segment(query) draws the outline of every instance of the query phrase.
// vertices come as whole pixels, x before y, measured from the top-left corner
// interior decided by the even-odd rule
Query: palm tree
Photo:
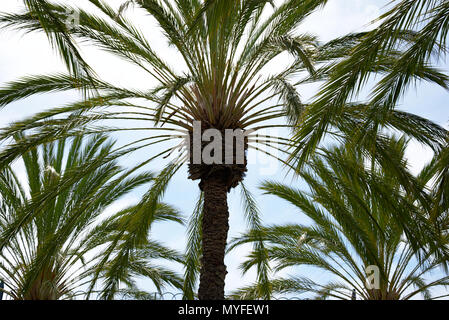
[[[306,181],[310,190],[298,190],[280,183],[265,182],[262,187],[266,192],[288,201],[314,222],[310,225],[292,224],[280,226],[269,226],[260,231],[268,245],[268,254],[277,271],[292,267],[315,267],[329,275],[329,281],[325,283],[319,279],[311,279],[306,276],[278,278],[271,281],[271,290],[278,294],[289,294],[314,293],[316,299],[352,299],[354,289],[357,296],[367,300],[387,300],[410,299],[421,294],[425,299],[432,299],[432,288],[449,285],[449,277],[430,274],[440,267],[441,260],[427,252],[420,256],[407,239],[407,232],[394,216],[403,216],[414,221],[414,232],[421,234],[420,224],[425,224],[430,217],[430,211],[426,211],[427,205],[414,194],[405,192],[401,183],[394,174],[383,170],[377,164],[373,167],[369,166],[370,161],[351,146],[345,146],[327,151],[323,157],[315,156],[301,174],[302,178]],[[389,148],[406,167],[407,165],[404,155],[406,144],[405,139],[391,139]],[[258,284],[243,288],[235,293],[235,297],[247,299],[258,298]],[[261,236],[253,232],[234,240],[232,247],[253,241]],[[252,253],[242,267],[247,270],[254,265],[258,255]],[[414,181],[419,185],[424,186],[427,174],[426,169]],[[321,280],[327,277],[320,273]]]
[[[80,18],[80,25],[70,30],[60,30],[67,7],[49,4],[45,1],[34,1],[34,6],[45,5],[38,8],[29,5],[25,14],[8,14],[1,17],[2,24],[30,31],[45,30],[51,38],[67,34],[65,38],[70,44],[80,40],[88,41],[137,65],[160,83],[147,91],[120,88],[95,78],[90,72],[88,77],[80,72],[75,74],[28,77],[12,84],[0,92],[0,104],[4,105],[36,93],[76,89],[82,89],[88,99],[66,107],[39,114],[29,120],[13,125],[3,132],[2,138],[6,138],[6,132],[42,128],[45,119],[45,129],[33,135],[29,141],[11,145],[2,153],[1,162],[6,164],[32,146],[58,137],[102,131],[143,131],[155,134],[144,136],[120,151],[122,155],[145,147],[180,140],[144,162],[140,167],[157,157],[169,155],[183,143],[186,136],[193,136],[194,121],[201,122],[200,130],[215,129],[222,133],[227,129],[240,130],[246,133],[274,127],[289,127],[282,123],[269,122],[288,115],[297,120],[304,106],[293,86],[289,84],[288,77],[296,73],[307,72],[314,73],[312,62],[331,60],[345,54],[355,39],[342,39],[331,46],[321,45],[310,34],[293,34],[297,26],[316,9],[325,4],[325,0],[290,0],[277,7],[270,1],[161,1],[149,0],[132,2],[156,20],[170,44],[175,49],[186,66],[183,74],[178,74],[153,50],[149,41],[123,14],[129,1],[117,11],[100,0],[90,0],[103,15],[98,17],[80,9],[74,10]],[[200,163],[190,163],[190,179],[199,180],[204,199],[202,221],[202,265],[199,299],[223,299],[226,270],[224,256],[228,227],[227,193],[243,180],[246,170],[246,159],[240,164],[203,163],[201,158]],[[162,125],[150,128],[94,128],[90,126],[94,121],[110,119],[151,122]],[[294,62],[286,69],[271,76],[263,69],[284,51],[294,55]],[[270,148],[276,148],[273,143],[288,144],[288,139],[267,136],[257,139],[264,153],[271,155]],[[179,161],[169,165],[161,178],[161,193],[165,190],[163,186],[179,168]],[[79,67],[83,62],[64,48],[58,47],[66,62],[76,60]],[[244,150],[254,146],[253,136],[245,136]],[[189,144],[177,159],[190,159],[185,152],[195,147]],[[194,280],[189,280],[186,285],[192,288],[185,291],[193,290]],[[129,98],[135,98],[145,101],[141,105]],[[185,274],[195,274],[193,265]],[[282,102],[272,103],[274,97],[280,98]],[[76,116],[60,117],[74,112]],[[53,115],[59,118],[47,122]],[[142,203],[149,202],[148,196]]]
[[[444,0],[399,0],[390,2],[394,6],[376,20],[381,22],[379,26],[365,35],[361,42],[355,46],[349,56],[327,70],[329,77],[314,101],[306,111],[307,119],[302,126],[298,127],[295,136],[296,148],[292,154],[292,161],[298,165],[302,164],[313,152],[330,128],[337,128],[349,135],[355,136],[358,141],[369,138],[364,134],[367,129],[374,128],[377,132],[388,125],[388,114],[392,112],[409,86],[420,80],[428,81],[438,85],[445,89],[449,89],[449,76],[447,72],[432,68],[433,75],[421,68],[444,57],[448,49],[447,43],[449,28],[449,3]],[[366,110],[362,119],[357,128],[353,126],[348,130],[339,126],[339,122],[353,112],[346,107],[346,103],[364,89],[366,83],[373,79],[378,72],[385,74],[374,86],[368,100]],[[398,56],[391,64],[389,70],[382,70],[381,63],[385,55],[392,55]],[[432,142],[426,141],[435,151],[439,151]]]
[[[200,181],[199,186],[202,193],[201,215],[193,215],[189,236],[185,290],[187,298],[193,298],[198,259],[201,255],[199,299],[223,299],[226,270],[224,259],[228,228],[227,192],[241,184],[251,227],[257,229],[260,223],[250,195],[242,184],[246,171],[246,158],[240,161],[233,157],[226,165],[219,161],[192,161],[196,150],[202,155],[205,151],[218,158],[230,146],[233,154],[246,154],[247,148],[254,148],[283,162],[291,143],[286,137],[258,134],[261,130],[273,128],[290,128],[303,123],[303,111],[306,107],[296,90],[295,85],[326,79],[330,65],[336,60],[349,54],[353,46],[358,44],[365,34],[355,34],[322,44],[309,34],[298,32],[300,23],[318,8],[326,4],[327,0],[285,0],[277,7],[272,0],[212,0],[208,1],[192,0],[137,0],[124,2],[118,11],[99,0],[88,0],[102,14],[96,15],[81,9],[51,4],[44,0],[26,0],[28,10],[21,14],[7,14],[0,17],[1,25],[28,31],[45,31],[66,62],[71,74],[43,75],[23,78],[0,90],[0,107],[38,93],[81,89],[85,96],[82,101],[39,114],[29,119],[15,123],[1,133],[0,140],[8,139],[14,133],[32,129],[33,133],[28,140],[17,144],[11,143],[0,155],[0,168],[33,146],[67,136],[105,132],[145,132],[142,136],[109,157],[116,158],[144,148],[158,146],[160,150],[138,165],[136,170],[158,157],[174,156],[176,160],[163,170],[156,190],[147,194],[141,202],[141,207],[155,203],[166,189],[166,185],[185,159],[189,162],[189,178]],[[76,50],[68,50],[81,42],[88,42],[120,57],[142,69],[159,83],[145,91],[119,87],[96,78],[87,68]],[[155,20],[184,67],[183,72],[176,72],[152,47],[143,32],[125,17],[125,10],[131,3]],[[211,151],[206,143],[193,143],[195,122],[199,124],[199,135],[213,128],[213,137],[224,140],[226,129],[239,133],[245,137],[239,148],[232,142]],[[268,68],[281,54],[287,52],[293,56],[293,62],[286,68],[270,74]],[[423,119],[394,115],[391,126],[410,130],[410,123],[427,125]],[[398,56],[394,54],[381,58],[375,71],[387,71]],[[65,13],[72,10],[79,18],[80,24],[72,28],[64,27]],[[438,78],[440,74],[427,65],[419,65],[426,78]],[[420,131],[420,138],[433,139],[432,133],[439,130],[430,125]],[[119,127],[94,126],[95,121],[118,120]],[[289,80],[296,75],[303,75],[304,79],[292,85]],[[127,125],[125,120],[140,121],[144,126]],[[324,65],[319,71],[315,70],[314,64]],[[353,111],[352,119],[359,120]],[[259,268],[266,270],[262,261]]]
[[[150,264],[151,259],[164,259],[181,262],[181,255],[151,240],[133,247],[126,247],[128,226],[132,221],[133,206],[101,218],[103,212],[113,203],[138,187],[150,183],[155,176],[149,172],[131,176],[113,161],[104,164],[74,182],[67,188],[58,191],[59,187],[79,168],[106,157],[113,148],[113,143],[107,141],[106,137],[99,135],[86,142],[80,137],[70,142],[64,139],[29,151],[21,157],[25,166],[26,178],[22,180],[13,168],[7,167],[0,172],[0,233],[7,233],[16,228],[17,219],[23,218],[28,210],[34,210],[31,220],[19,227],[7,243],[3,244],[0,254],[0,278],[4,280],[5,288],[0,290],[9,298],[17,300],[45,300],[72,299],[93,293],[102,298],[111,298],[123,291],[140,292],[132,279],[136,276],[146,276],[161,290],[165,284],[181,288],[181,279],[169,270]],[[178,211],[160,202],[153,213],[153,221],[169,220],[181,222]],[[32,207],[33,200],[41,197],[45,198],[39,207]],[[48,198],[48,194],[57,192],[57,196]],[[16,137],[19,142],[24,137]]]

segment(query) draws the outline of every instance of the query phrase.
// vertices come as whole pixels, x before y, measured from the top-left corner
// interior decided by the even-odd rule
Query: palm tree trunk
[[[223,172],[216,172],[207,177],[202,180],[202,188],[204,192],[204,204],[202,226],[202,245],[203,253],[198,296],[200,300],[224,300],[224,296],[225,278],[227,273],[224,261],[228,230],[229,230],[229,214],[227,200],[228,186],[226,178]]]

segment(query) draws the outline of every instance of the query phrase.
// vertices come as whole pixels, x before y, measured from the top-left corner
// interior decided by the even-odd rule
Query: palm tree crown
[[[449,277],[441,276],[434,279],[428,277],[441,266],[441,260],[429,253],[418,255],[419,248],[414,248],[407,239],[407,232],[395,216],[408,216],[414,232],[418,234],[423,232],[421,224],[427,224],[430,213],[416,195],[404,192],[401,182],[393,175],[376,167],[367,167],[367,159],[351,147],[346,146],[327,151],[324,157],[315,156],[310,163],[310,169],[303,171],[301,175],[309,185],[311,191],[301,191],[279,183],[267,182],[263,184],[262,189],[291,203],[299,209],[314,222],[309,226],[296,224],[280,226],[270,226],[259,231],[268,244],[268,254],[278,271],[291,267],[316,267],[331,276],[328,283],[306,277],[296,277],[278,278],[271,281],[271,290],[278,294],[291,294],[314,293],[316,299],[352,299],[354,289],[357,297],[368,300],[386,300],[409,299],[421,294],[425,298],[430,299],[433,287],[449,285]],[[390,141],[390,148],[406,166],[404,158],[405,139]],[[240,289],[235,295],[240,298],[258,298],[259,285]],[[252,241],[258,236],[253,232],[235,240],[232,247]],[[245,271],[249,269],[257,258],[256,253],[252,253],[243,266]],[[421,183],[425,176],[424,171],[415,183]]]
[[[136,275],[150,277],[160,290],[165,283],[180,287],[180,279],[172,272],[163,268],[157,268],[144,259],[163,258],[180,262],[182,256],[152,241],[128,249],[126,259],[118,260],[123,251],[122,246],[126,239],[121,230],[129,219],[130,208],[117,212],[100,222],[102,213],[113,203],[138,187],[150,183],[154,177],[151,173],[145,173],[124,179],[119,177],[125,172],[113,161],[104,164],[58,192],[60,185],[70,177],[73,170],[105,157],[113,147],[113,143],[109,142],[101,135],[83,143],[82,138],[77,138],[70,144],[68,140],[60,140],[25,153],[22,157],[26,172],[26,181],[22,181],[10,166],[0,172],[0,232],[4,234],[14,231],[8,242],[2,245],[0,260],[0,277],[5,283],[5,293],[7,297],[17,300],[42,300],[73,299],[93,292],[103,297],[112,297],[124,290],[138,292],[132,278]],[[180,222],[177,211],[164,204],[159,204],[154,213],[154,221],[167,219]],[[18,226],[17,222],[31,215],[27,223]],[[40,197],[44,199],[39,206],[33,206],[33,202]],[[56,192],[59,194],[54,198],[46,198],[47,194]],[[97,282],[101,285],[99,290],[95,285]],[[116,274],[118,269],[121,273],[119,278]],[[121,233],[121,238],[117,238],[117,233]],[[123,283],[120,289],[118,281]]]

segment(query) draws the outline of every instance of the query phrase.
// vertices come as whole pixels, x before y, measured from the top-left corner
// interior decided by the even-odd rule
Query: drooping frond
[[[315,156],[300,173],[310,190],[299,190],[280,183],[266,182],[261,186],[263,190],[287,201],[313,221],[310,225],[293,224],[280,226],[267,226],[258,231],[252,231],[232,241],[232,247],[263,240],[266,245],[268,257],[277,272],[292,267],[305,266],[317,268],[328,275],[331,279],[329,283],[305,277],[274,278],[270,283],[274,296],[312,294],[315,299],[351,299],[353,289],[361,299],[408,299],[421,294],[430,300],[432,287],[445,286],[448,277],[442,276],[435,280],[423,280],[443,264],[446,253],[441,254],[427,249],[438,236],[432,218],[432,201],[430,197],[422,197],[420,193],[407,192],[396,175],[378,165],[372,166],[360,150],[350,144],[343,147],[325,151],[322,156]],[[260,299],[261,282],[235,291],[233,297],[243,299]],[[406,139],[390,139],[390,152],[398,158],[404,158]],[[245,270],[257,263],[257,255],[254,250],[242,265]],[[374,288],[366,282],[370,272],[375,269],[378,283]],[[437,247],[444,248],[445,244],[443,238]],[[421,252],[415,247],[420,245]]]

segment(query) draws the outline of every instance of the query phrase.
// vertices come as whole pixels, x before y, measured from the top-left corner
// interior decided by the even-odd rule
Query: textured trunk
[[[224,300],[225,277],[227,273],[224,260],[229,224],[229,214],[227,202],[227,193],[238,185],[244,179],[247,169],[246,152],[248,148],[248,139],[244,132],[236,128],[232,129],[235,135],[227,136],[226,129],[203,126],[198,129],[202,138],[205,129],[215,129],[221,136],[222,147],[218,148],[215,142],[220,143],[214,140],[213,148],[205,152],[206,148],[210,146],[210,142],[196,139],[195,125],[188,137],[189,151],[189,179],[200,180],[199,187],[203,192],[204,199],[203,208],[202,233],[202,249],[203,255],[201,261],[200,282],[198,296],[200,300]],[[204,158],[205,154],[211,157],[207,162]],[[233,154],[228,153],[232,147]],[[222,153],[220,158],[218,152]],[[194,143],[199,143],[199,146]]]
[[[202,246],[203,251],[199,290],[198,294],[199,300],[224,300],[224,295],[225,279],[227,272],[224,260],[229,224],[228,222],[229,216],[227,201],[228,186],[226,177],[223,171],[219,171],[202,180],[202,188],[204,192],[204,206],[202,226],[203,243]]]

